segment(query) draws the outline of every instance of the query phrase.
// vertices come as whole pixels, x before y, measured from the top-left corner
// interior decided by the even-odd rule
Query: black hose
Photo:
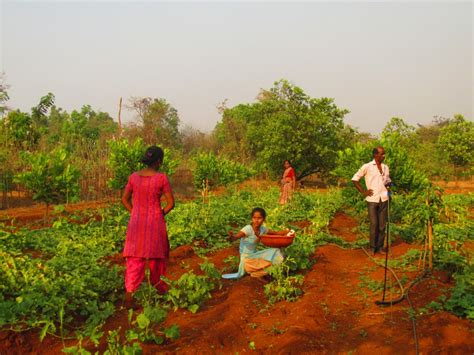
[[[428,274],[427,270],[424,271],[415,278],[406,289],[403,286],[393,270],[389,267],[385,265],[381,265],[375,262],[375,259],[370,256],[363,246],[362,249],[377,266],[384,267],[392,273],[398,283],[402,293],[398,299],[391,301],[376,301],[375,303],[376,305],[385,306],[393,305],[401,302],[406,298],[409,304],[412,314],[410,316],[412,323],[413,335],[415,343],[415,347],[416,355],[419,355],[419,344],[417,334],[416,324],[416,320],[414,314],[414,309],[408,294],[410,289],[424,278]]]
[[[415,315],[412,313],[412,315],[410,315],[410,317],[412,321],[413,336],[415,341],[415,349],[416,355],[420,354],[419,353],[419,344],[417,336],[416,323]],[[413,313],[414,308],[408,295],[409,289],[409,287],[406,291],[406,297],[410,307]]]

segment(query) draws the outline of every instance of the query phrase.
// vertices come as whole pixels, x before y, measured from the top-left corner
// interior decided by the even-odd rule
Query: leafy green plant
[[[304,279],[302,275],[298,275],[290,276],[289,274],[290,268],[287,263],[291,262],[287,259],[281,264],[272,266],[268,270],[268,272],[274,280],[264,286],[264,291],[271,304],[284,300],[291,301],[295,301],[303,292],[301,288]]]
[[[164,298],[174,306],[175,310],[179,308],[187,308],[190,312],[195,313],[198,311],[203,302],[211,298],[211,292],[220,282],[221,275],[219,270],[211,263],[206,262],[201,265],[201,270],[206,273],[203,275],[196,275],[191,271],[184,273],[177,281],[165,280],[172,286]]]
[[[107,349],[104,353],[104,355],[138,355],[142,354],[142,349],[139,343],[133,339],[129,339],[124,343],[121,342],[120,331],[120,326],[118,329],[109,331],[107,339]]]
[[[108,182],[109,186],[115,189],[123,189],[128,181],[130,174],[145,167],[141,160],[146,149],[146,147],[142,139],[137,139],[132,143],[125,139],[120,140],[109,140],[110,154],[107,164],[113,173],[113,177]],[[179,160],[173,157],[173,155],[170,150],[165,148],[164,151],[164,160],[160,170],[167,174],[168,176],[172,176],[179,164]]]
[[[133,310],[130,310],[129,316],[129,320],[133,328],[127,331],[126,337],[129,342],[131,341],[138,340],[142,342],[152,342],[156,344],[162,344],[166,338],[173,340],[179,338],[179,328],[176,324],[162,330],[155,329],[166,319],[167,313],[168,312],[158,305],[152,306],[154,307],[148,306],[144,307],[143,311],[136,316],[135,320],[132,320],[133,316]]]
[[[335,165],[337,151],[342,149],[350,143],[351,132],[344,129],[343,117],[349,111],[337,107],[332,98],[313,98],[308,95],[300,88],[286,80],[280,80],[275,82],[271,88],[261,91],[255,103],[238,105],[224,110],[222,120],[216,128],[219,146],[228,156],[235,156],[248,161],[255,161],[260,170],[268,172],[273,176],[281,176],[283,160],[290,159],[298,175],[298,179],[316,173],[326,175]]]
[[[30,153],[23,153],[23,158],[27,163],[29,167],[29,171],[24,172],[16,176],[15,180],[23,185],[29,190],[33,192],[33,199],[45,203],[48,211],[49,205],[53,203],[66,202],[66,203],[77,200],[79,192],[78,178],[80,174],[78,169],[69,164],[67,151],[61,149],[57,149],[49,154],[41,153],[34,154]]]
[[[472,172],[474,160],[474,122],[464,119],[463,115],[456,115],[446,126],[441,129],[438,141],[438,149],[442,150],[449,159],[449,161],[457,167],[471,167],[470,175]]]
[[[211,152],[207,153],[199,153],[192,158],[195,165],[193,172],[193,180],[196,188],[200,189],[207,184],[209,187],[224,186],[241,182],[253,175],[252,170],[239,163],[223,158],[217,157],[214,153]]]
[[[443,307],[448,310],[459,316],[466,317],[469,319],[474,320],[474,269],[471,264],[471,267],[466,268],[465,272],[457,274],[454,277],[456,281],[456,285],[451,292],[451,297],[447,301]]]

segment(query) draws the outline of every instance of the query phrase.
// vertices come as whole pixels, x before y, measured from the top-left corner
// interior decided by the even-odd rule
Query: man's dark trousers
[[[371,202],[367,202],[368,206],[368,211],[370,223],[370,246],[372,250],[377,251],[383,248],[384,244],[385,229],[387,221],[388,213],[388,201],[381,202],[381,200],[377,203]]]

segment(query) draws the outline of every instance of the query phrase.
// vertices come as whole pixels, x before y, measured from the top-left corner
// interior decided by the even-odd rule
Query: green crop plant
[[[42,153],[23,153],[22,156],[27,165],[27,171],[16,175],[15,181],[22,184],[33,193],[33,199],[42,202],[46,205],[45,222],[48,218],[49,206],[54,203],[66,202],[67,203],[77,201],[79,192],[78,180],[80,175],[79,170],[71,165],[68,160],[68,153],[62,149],[57,149],[48,154]]]

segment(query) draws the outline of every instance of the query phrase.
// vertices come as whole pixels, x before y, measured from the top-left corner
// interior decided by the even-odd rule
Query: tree
[[[330,98],[312,98],[305,94],[303,90],[285,80],[279,80],[270,90],[262,90],[259,95],[257,103],[241,105],[225,110],[222,123],[217,127],[218,139],[221,143],[220,150],[233,150],[236,155],[244,151],[251,159],[255,159],[259,170],[266,170],[275,176],[281,174],[283,161],[287,159],[291,161],[299,179],[314,173],[325,175],[335,166],[337,151],[343,149],[348,143],[345,138],[348,132],[344,128],[343,118],[349,111],[338,108]],[[246,131],[244,137],[240,138],[242,131]],[[235,145],[232,149],[228,149],[231,144]]]
[[[382,138],[391,139],[396,139],[398,143],[407,148],[413,148],[415,144],[414,138],[415,134],[415,127],[407,124],[402,118],[392,117],[390,121],[386,125],[383,130],[381,136]]]
[[[200,153],[191,158],[195,165],[193,172],[193,178],[194,184],[197,189],[206,188],[212,188],[220,185],[225,186],[241,182],[253,175],[253,171],[241,164],[224,158],[220,158],[211,152],[208,153]]]
[[[39,104],[31,109],[31,114],[21,112],[20,110],[10,111],[3,121],[6,133],[11,140],[15,147],[21,150],[33,150],[37,146],[42,135],[46,133],[48,129],[48,118],[47,113],[54,103],[54,96],[52,93],[48,93],[47,95],[41,98]]]
[[[474,162],[474,123],[470,121],[466,121],[462,115],[455,115],[453,120],[447,125],[441,129],[438,141],[438,147],[448,158],[451,163],[457,168],[472,167]]]
[[[64,149],[59,148],[48,154],[44,153],[37,153],[23,152],[22,156],[28,165],[28,171],[18,174],[15,178],[16,181],[22,184],[33,193],[33,199],[45,203],[46,207],[45,220],[48,220],[49,205],[53,203],[65,202],[68,203],[75,200],[79,197],[79,189],[78,180],[80,175],[79,170],[72,166],[68,161],[69,157],[67,153]]]
[[[9,87],[9,86],[6,82],[4,73],[1,73],[0,76],[0,117],[3,117],[6,112],[8,111],[8,106],[7,108],[6,103],[9,99],[9,96],[7,91]]]
[[[31,116],[27,113],[22,112],[19,110],[15,110],[9,112],[7,116],[4,118],[3,123],[5,135],[11,143],[16,149],[23,150],[28,150],[32,148],[37,143],[38,137],[37,131],[35,132]]]
[[[144,142],[140,139],[135,140],[133,143],[129,143],[126,139],[114,141],[114,140],[109,141],[110,153],[109,159],[107,163],[109,167],[112,171],[114,176],[109,181],[109,186],[118,190],[123,189],[126,185],[130,174],[145,167],[141,160],[146,149]],[[173,157],[172,152],[166,148],[164,150],[164,160],[160,170],[167,174],[168,176],[172,176],[179,164],[179,160]]]
[[[136,97],[131,97],[130,103],[127,107],[135,111],[139,122],[138,131],[139,135],[147,145],[156,144],[165,147],[177,147],[181,146],[179,131],[179,127],[180,121],[177,110],[164,99],[158,98],[153,99],[148,97],[144,98]]]
[[[410,155],[417,163],[417,168],[431,178],[437,178],[441,177],[446,179],[453,174],[452,168],[450,168],[447,157],[437,148],[437,144],[440,133],[442,127],[446,125],[449,120],[435,117],[435,119],[430,124],[418,126],[414,134],[411,138],[412,142],[408,144],[408,148]]]
[[[217,145],[217,150],[219,154],[243,163],[249,163],[253,158],[253,157],[249,150],[249,145],[247,140],[248,120],[251,117],[255,114],[253,106],[243,104],[237,106],[232,109],[224,109],[222,112],[222,121],[217,123],[212,133]]]
[[[183,149],[183,154],[188,155],[202,150],[207,151],[212,151],[215,146],[215,137],[210,134],[199,131],[201,130],[196,129],[189,125],[186,125],[180,132]]]
[[[67,146],[69,150],[74,151],[74,146],[82,144],[92,145],[97,142],[100,138],[110,139],[113,134],[117,132],[118,126],[113,120],[108,113],[102,112],[97,112],[92,109],[90,105],[84,105],[80,111],[74,110],[66,118],[63,122],[63,125],[61,131],[62,139]]]

